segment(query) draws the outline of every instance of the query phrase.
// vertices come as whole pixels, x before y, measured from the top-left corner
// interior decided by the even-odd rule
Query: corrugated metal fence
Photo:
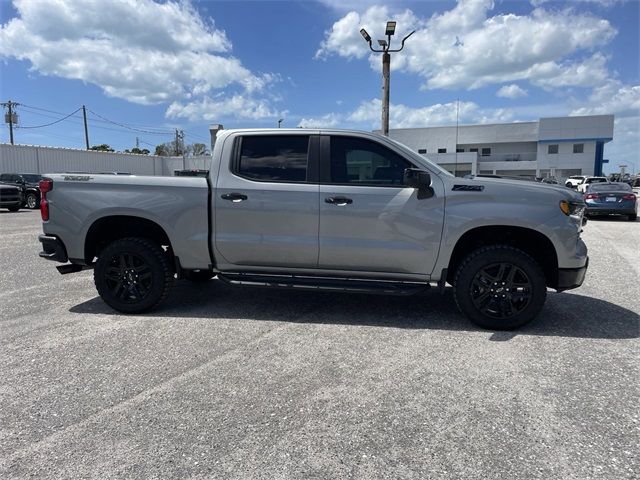
[[[125,172],[138,175],[172,176],[175,170],[188,169],[208,169],[210,156],[194,157],[167,157],[109,152],[102,152],[52,147],[0,144],[0,173],[49,173],[72,172],[94,173],[107,172]]]

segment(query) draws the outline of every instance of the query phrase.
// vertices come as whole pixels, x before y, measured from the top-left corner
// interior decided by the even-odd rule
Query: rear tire
[[[210,270],[188,271],[188,270],[183,272],[182,277],[187,280],[194,282],[205,282],[209,280],[215,275]]]
[[[636,221],[637,219],[637,214],[631,214],[633,215],[629,215],[628,218],[629,221]]]
[[[13,207],[8,207],[8,210],[11,212],[15,212],[19,211],[21,207],[19,206],[11,206]]]
[[[131,237],[116,240],[105,247],[99,254],[94,271],[94,279],[97,290],[102,299],[112,308],[123,313],[139,313],[147,311],[155,307],[166,298],[173,282],[173,270],[165,252],[160,246],[145,238]]]
[[[521,250],[505,245],[495,245],[480,248],[469,255],[462,261],[456,272],[454,280],[454,298],[459,309],[474,323],[484,328],[495,330],[510,330],[524,325],[534,319],[542,308],[546,299],[546,283],[544,274],[539,264],[530,256]]]

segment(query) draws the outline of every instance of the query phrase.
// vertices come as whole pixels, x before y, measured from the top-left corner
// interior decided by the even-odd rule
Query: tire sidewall
[[[38,207],[38,198],[36,194],[34,193],[28,193],[25,200],[25,205],[30,209],[37,209]],[[33,205],[32,207],[29,203],[29,199],[30,199],[33,198]]]
[[[537,316],[542,308],[546,299],[546,283],[544,274],[538,263],[531,257],[525,253],[515,248],[507,246],[493,246],[479,249],[469,255],[461,264],[457,271],[454,286],[454,295],[459,308],[471,321],[484,328],[496,330],[510,330],[521,326],[527,323]],[[499,319],[488,316],[478,310],[471,299],[472,283],[478,271],[487,266],[496,263],[510,263],[523,270],[529,278],[531,285],[532,296],[528,305],[519,313],[507,319]]]
[[[125,238],[113,242],[101,251],[94,269],[94,280],[99,294],[108,305],[118,311],[126,313],[139,313],[147,311],[157,305],[166,295],[169,283],[171,278],[169,265],[160,246],[154,244],[144,239],[132,238]],[[123,253],[129,253],[139,256],[149,265],[152,276],[151,292],[146,297],[137,303],[125,303],[111,292],[108,287],[105,276],[106,270],[112,258]]]

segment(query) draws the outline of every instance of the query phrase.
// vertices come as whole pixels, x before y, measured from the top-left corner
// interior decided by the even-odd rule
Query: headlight
[[[560,208],[565,215],[569,216],[582,217],[585,207],[584,202],[575,202],[566,200],[562,200],[559,204]]]

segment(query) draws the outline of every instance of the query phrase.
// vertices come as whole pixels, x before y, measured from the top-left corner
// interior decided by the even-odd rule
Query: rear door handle
[[[353,203],[353,200],[349,198],[343,197],[329,197],[325,199],[325,203],[333,204],[338,206],[342,206]]]
[[[220,198],[231,201],[235,203],[243,201],[248,199],[248,196],[240,193],[233,192],[233,193],[222,194]]]

